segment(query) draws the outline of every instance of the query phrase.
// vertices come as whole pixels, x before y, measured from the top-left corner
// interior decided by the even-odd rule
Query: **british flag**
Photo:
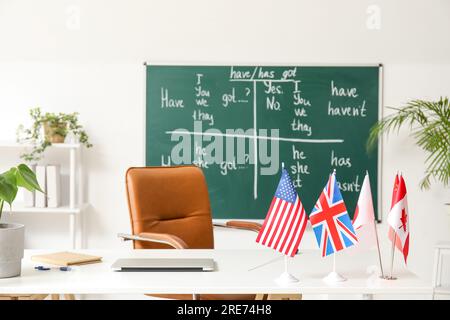
[[[311,223],[319,246],[321,248],[323,257],[344,249],[357,243],[357,238],[340,191],[336,179],[334,171],[330,176],[328,182],[318,200],[309,217]]]

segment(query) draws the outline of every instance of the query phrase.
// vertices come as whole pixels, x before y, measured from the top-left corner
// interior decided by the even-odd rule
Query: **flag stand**
[[[284,258],[284,272],[277,278],[275,280],[278,284],[285,285],[298,282],[300,281],[292,275],[288,271],[288,256],[285,255]]]
[[[397,235],[394,231],[394,236],[392,248],[391,258],[391,262],[390,275],[385,277],[384,279],[389,280],[395,280],[398,278],[394,277],[393,276],[393,268],[394,262],[395,246]]]
[[[385,279],[385,277],[382,263],[381,252],[379,242],[378,234],[376,225],[376,221],[374,221],[374,226],[376,239],[378,255],[379,259],[380,269],[381,273],[380,278]]]
[[[333,256],[333,271],[331,272],[323,279],[325,282],[334,283],[346,281],[347,279],[338,273],[336,271],[336,253],[334,253]]]
[[[378,256],[379,260],[379,264],[381,273],[380,278],[384,279],[385,277],[382,263],[381,252],[379,241],[378,233],[377,228],[377,222],[374,216],[374,224],[373,222],[377,248]],[[366,175],[368,175],[368,171],[366,169]]]

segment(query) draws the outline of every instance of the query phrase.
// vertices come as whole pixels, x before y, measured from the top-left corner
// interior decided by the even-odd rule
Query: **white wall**
[[[78,111],[95,147],[84,152],[88,176],[86,196],[91,205],[86,214],[87,246],[91,248],[115,248],[118,244],[116,233],[130,230],[124,190],[124,171],[130,166],[144,164],[144,78],[143,61],[186,62],[193,63],[281,63],[290,64],[315,63],[353,63],[382,62],[385,67],[385,106],[397,106],[411,98],[435,99],[442,95],[450,95],[450,43],[448,39],[450,28],[450,2],[445,0],[407,1],[322,0],[318,1],[220,0],[168,1],[126,0],[0,0],[0,140],[13,140],[18,123],[27,123],[27,110],[34,105],[49,111]],[[387,210],[393,175],[400,169],[406,178],[411,216],[411,230],[410,268],[426,278],[431,278],[432,246],[439,240],[450,240],[450,216],[445,214],[443,203],[450,200],[450,191],[437,184],[430,191],[424,192],[417,188],[423,172],[424,154],[402,130],[400,136],[392,136],[386,142],[383,155],[383,209]],[[26,247],[64,248],[68,243],[66,217],[17,215],[8,219],[24,222],[27,227]],[[220,248],[241,247],[245,242],[254,247],[254,234],[219,230],[216,235],[216,246]],[[380,29],[369,29],[367,25],[369,4],[381,10]],[[17,160],[14,152],[2,150],[1,167],[12,164]],[[386,228],[384,224],[380,226],[384,248],[387,254]],[[315,247],[313,236],[308,234],[305,246]],[[62,155],[52,154],[53,159],[59,159]]]

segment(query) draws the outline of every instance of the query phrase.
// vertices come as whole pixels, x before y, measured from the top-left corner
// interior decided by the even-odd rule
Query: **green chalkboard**
[[[368,155],[364,149],[369,129],[379,118],[379,66],[190,66],[146,65],[146,165],[153,166],[187,164],[193,163],[203,168],[208,185],[214,218],[264,219],[279,181],[282,163],[289,172],[306,211],[310,213],[331,172],[336,168],[336,174],[349,214],[353,215],[360,189],[366,170],[370,173],[374,204],[377,208],[378,191],[378,150]]]

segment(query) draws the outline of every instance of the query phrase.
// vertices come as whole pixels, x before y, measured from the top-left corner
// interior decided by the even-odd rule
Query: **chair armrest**
[[[257,232],[259,232],[262,227],[261,223],[246,221],[240,221],[233,220],[225,222],[225,225],[221,224],[214,223],[213,225],[218,227],[231,228],[242,229]]]
[[[148,233],[144,232],[137,235],[133,235],[118,233],[118,237],[125,241],[129,240],[140,241],[152,242],[165,244],[170,246],[176,249],[188,249],[188,245],[181,239],[175,235],[159,233]]]

